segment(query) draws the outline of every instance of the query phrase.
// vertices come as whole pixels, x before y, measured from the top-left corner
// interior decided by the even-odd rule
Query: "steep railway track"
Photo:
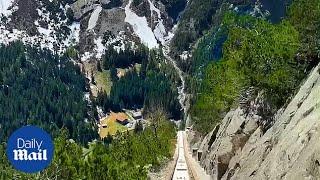
[[[190,173],[189,171],[187,162],[185,156],[185,150],[184,145],[183,132],[181,131],[179,131],[177,137],[178,155],[178,157],[176,165],[173,176],[172,180],[189,180],[190,178]]]
[[[174,180],[187,180],[191,179],[200,180],[210,180],[210,176],[206,174],[206,173],[200,165],[192,156],[189,151],[188,144],[186,138],[186,131],[179,131],[177,135],[177,142],[178,156],[172,178]],[[183,113],[184,118],[181,120],[185,122],[187,128],[189,125],[188,110],[189,104],[188,97],[186,91],[186,82],[184,74],[177,64],[177,63],[170,55],[170,49],[169,45],[171,40],[169,40],[163,44],[163,52],[164,56],[172,65],[177,72],[181,81],[181,85],[177,87],[178,91],[178,99],[184,114]]]
[[[189,151],[188,144],[186,138],[186,132],[184,131],[179,131],[177,135],[178,156],[178,157],[172,180],[187,180],[191,179],[198,180],[209,180],[211,179],[209,175],[207,175],[203,168],[200,165],[192,156]]]

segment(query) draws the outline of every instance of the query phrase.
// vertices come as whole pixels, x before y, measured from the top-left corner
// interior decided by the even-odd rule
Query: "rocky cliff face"
[[[202,142],[194,144],[194,152],[197,152],[200,158],[200,163],[212,177],[214,179],[291,179],[320,179],[320,75],[319,64],[310,74],[295,96],[287,106],[282,109],[273,117],[268,129],[264,128],[265,120],[256,112],[259,108],[258,98],[250,102],[252,106],[250,112],[245,112],[244,108],[238,108],[229,112],[218,126],[206,136],[200,140],[193,139],[193,142]],[[196,137],[190,131],[189,137]]]

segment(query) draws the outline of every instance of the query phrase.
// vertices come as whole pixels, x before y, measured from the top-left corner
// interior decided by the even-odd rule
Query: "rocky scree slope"
[[[71,47],[76,49],[79,53],[79,58],[83,61],[94,59],[100,59],[106,49],[110,46],[118,50],[123,49],[126,47],[132,48],[141,43],[150,48],[160,47],[159,45],[172,36],[169,32],[173,25],[173,20],[168,15],[165,7],[160,1],[148,0],[142,0],[137,4],[133,4],[131,0],[38,0],[0,0],[0,42],[6,44],[19,40],[27,44],[49,49],[54,52],[61,54]],[[141,31],[148,32],[142,35]]]
[[[257,112],[261,104],[259,97],[250,102],[250,110],[247,111],[240,107],[229,112],[218,126],[206,136],[199,140],[191,132],[189,135],[190,141],[196,142],[192,148],[199,148],[197,153],[202,153],[200,162],[207,172],[214,179],[291,179],[320,179],[320,145],[319,141],[320,137],[320,72],[319,64],[311,73],[298,92],[287,106],[279,110],[277,114],[273,117],[273,123],[271,123],[271,127],[264,132],[263,125],[265,121]]]

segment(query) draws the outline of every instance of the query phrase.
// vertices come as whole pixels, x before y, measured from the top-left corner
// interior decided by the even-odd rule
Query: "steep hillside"
[[[318,65],[310,74],[298,92],[288,105],[278,111],[274,118],[274,124],[265,133],[258,122],[263,118],[256,113],[261,105],[258,98],[250,102],[251,106],[248,113],[244,108],[240,107],[229,112],[220,124],[204,138],[201,144],[194,145],[194,148],[199,147],[198,153],[202,154],[201,159],[201,163],[207,171],[215,179],[302,179],[306,178],[311,179],[319,179],[319,149],[318,142],[319,138],[320,98],[320,70]]]
[[[189,0],[186,8],[182,14],[174,37],[172,43],[172,47],[175,52],[179,55],[185,51],[190,51],[195,44],[197,40],[205,34],[207,30],[213,27],[216,28],[220,25],[222,18],[223,14],[227,11],[232,10],[244,14],[249,14],[256,17],[263,17],[272,21],[273,22],[279,22],[284,16],[286,12],[286,7],[290,1],[288,0],[273,1],[265,0],[254,0],[250,1],[242,0]]]
[[[191,108],[191,117],[193,124],[189,133],[189,141],[193,146],[192,150],[195,156],[213,179],[319,179],[318,146],[316,142],[319,138],[318,124],[319,114],[319,80],[320,74],[319,65],[319,30],[320,3],[316,0],[307,1],[299,0],[294,0],[287,10],[286,16],[279,22],[274,22],[267,18],[258,18],[237,13],[226,13],[219,28],[213,28],[199,40],[197,46],[193,52],[192,62],[189,71],[193,76],[189,82],[192,86],[191,91],[195,98]]]
[[[59,53],[63,52],[68,47],[74,45],[79,41],[78,38],[79,33],[77,33],[80,29],[80,24],[73,22],[67,4],[61,4],[57,1],[42,1],[24,0],[26,1],[10,0],[11,4],[7,8],[7,13],[1,13],[1,15],[0,42],[6,44],[19,40],[30,45],[36,45],[42,48],[46,48]],[[8,1],[1,1],[4,2],[8,3]]]

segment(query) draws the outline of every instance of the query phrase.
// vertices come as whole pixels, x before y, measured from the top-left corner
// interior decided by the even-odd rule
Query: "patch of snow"
[[[84,100],[88,102],[90,102],[90,94],[91,93],[87,92],[85,93],[84,94]]]
[[[97,110],[98,116],[100,120],[98,121],[102,122],[100,121],[104,119],[105,116],[106,118],[106,115],[103,111],[101,107],[97,106],[96,108]]]
[[[159,45],[151,29],[148,25],[148,23],[146,17],[140,17],[131,10],[130,7],[132,0],[129,0],[129,2],[125,7],[125,12],[126,16],[125,18],[125,22],[127,22],[132,26],[134,31],[139,38],[140,38],[141,42],[151,49],[154,48],[158,48],[159,46]]]
[[[156,26],[154,30],[154,34],[157,39],[162,43],[160,44],[164,44],[166,40],[166,30],[162,22],[159,22]]]
[[[9,9],[13,4],[15,0],[0,0],[0,14],[5,15],[3,16],[7,16],[11,15],[12,11],[13,10],[9,10]]]
[[[37,19],[34,23],[36,26],[39,26],[39,23]]]
[[[94,55],[90,55],[91,57],[93,56],[98,59],[101,59],[107,48],[107,47],[111,46],[118,52],[120,52],[120,50],[125,50],[125,45],[129,43],[131,43],[131,48],[135,47],[134,46],[134,43],[125,41],[126,38],[125,33],[124,31],[120,31],[118,35],[114,37],[111,37],[104,42],[103,41],[102,37],[97,37],[94,41],[95,46],[94,51]],[[90,58],[88,54],[86,55],[88,56],[83,56],[83,59],[86,60]]]
[[[67,19],[62,20],[59,16],[58,22],[51,18],[50,17],[50,12],[46,10],[45,6],[40,2],[40,7],[37,8],[37,12],[40,17],[34,21],[34,25],[35,25],[39,33],[35,35],[31,36],[24,30],[20,30],[14,29],[11,31],[7,30],[6,23],[0,21],[0,43],[8,44],[11,42],[19,40],[25,44],[32,45],[36,45],[43,49],[45,48],[57,53],[60,54],[64,53],[67,48],[79,42],[80,24],[75,22],[69,26],[67,23]],[[71,32],[63,34],[59,33],[58,34],[58,30],[67,25]],[[64,15],[70,7],[68,4],[64,8],[60,3],[60,10],[62,8]],[[2,13],[4,0],[0,0],[0,13]],[[46,27],[39,25],[46,23]],[[13,6],[12,11],[16,8]]]
[[[112,1],[110,0],[101,0],[99,1],[103,4],[108,4]]]
[[[171,30],[172,31],[169,31],[167,36],[165,38],[165,43],[162,45],[166,46],[169,46],[170,43],[173,38],[178,27],[178,24],[175,24]]]
[[[167,38],[166,36],[167,40],[166,38],[167,41],[171,40],[174,36],[175,34],[171,32],[169,32]]]
[[[52,31],[50,29],[46,29],[41,27],[37,27],[39,33],[44,34],[42,35],[50,36],[50,35]]]
[[[71,30],[69,35],[67,39],[63,42],[66,47],[68,47],[76,45],[78,42],[79,44],[80,38],[80,23],[78,22],[73,22],[69,27],[70,31]]]
[[[94,11],[93,11],[91,15],[88,23],[88,27],[87,30],[91,30],[95,28],[97,22],[100,14],[102,10],[102,8],[100,5],[96,7]]]
[[[156,23],[157,23],[153,32],[154,32],[155,37],[160,41],[163,46],[166,40],[165,37],[167,33],[164,25],[163,24],[163,20],[161,16],[161,12],[158,8],[157,9],[154,5],[151,1],[152,0],[148,0],[148,1],[150,5],[151,16],[152,18],[153,12],[156,12],[157,14],[157,19],[158,19]]]
[[[99,38],[94,40],[95,45],[96,45],[95,49],[96,55],[95,57],[99,59],[101,59],[101,58],[104,53],[106,49],[104,45],[102,43],[102,39],[100,36]]]
[[[158,18],[161,19],[161,11],[157,8],[156,8],[152,2],[150,1],[152,0],[148,0],[148,1],[150,5],[150,10],[151,12],[154,11],[158,14]]]
[[[188,51],[184,51],[181,55],[179,55],[182,60],[186,60],[191,57],[191,55]]]
[[[249,14],[252,16],[256,17],[260,17],[265,18],[270,15],[270,12],[267,10],[263,10],[263,6],[260,1],[257,1],[254,6],[252,11]]]
[[[83,61],[83,62],[88,60],[93,56],[92,53],[88,52],[85,52],[81,57],[81,61]]]

